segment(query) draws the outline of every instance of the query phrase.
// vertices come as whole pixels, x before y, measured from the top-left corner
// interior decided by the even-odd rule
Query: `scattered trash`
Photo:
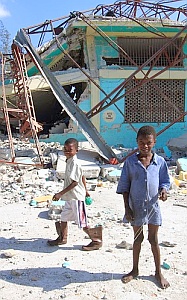
[[[13,249],[8,249],[4,251],[3,250],[2,257],[8,258],[11,258],[16,255],[16,251]]]
[[[36,197],[32,200],[35,200],[37,203],[42,202],[52,201],[52,197],[54,196],[51,195],[44,195]]]
[[[11,275],[16,276],[20,276],[24,273],[21,271],[15,270],[11,270]]]
[[[63,268],[69,268],[70,266],[70,262],[69,261],[65,261],[62,265]]]
[[[93,184],[91,185],[89,190],[91,191],[95,191],[96,187],[97,186]]]
[[[36,277],[31,277],[31,279],[29,280],[33,281],[37,281],[39,279]]]
[[[165,246],[166,247],[174,247],[177,245],[175,243],[171,243],[167,241],[162,241],[161,245]]]
[[[187,194],[187,189],[185,189],[180,192],[183,194]]]
[[[181,171],[179,173],[179,180],[186,181],[187,181],[187,172]]]
[[[180,185],[180,181],[174,177],[173,180],[174,178],[174,182],[177,187],[181,186]]]
[[[29,206],[37,206],[37,201],[32,199],[29,204],[31,205]]]
[[[107,249],[106,252],[112,253],[114,251],[111,249]]]
[[[178,203],[174,203],[173,206],[178,206],[182,207],[187,208],[187,204]]]
[[[132,244],[125,242],[127,241],[122,241],[121,243],[116,245],[116,248],[122,248],[128,250],[132,250],[133,248]]]
[[[162,267],[165,269],[169,270],[170,269],[170,265],[165,262],[163,262]]]

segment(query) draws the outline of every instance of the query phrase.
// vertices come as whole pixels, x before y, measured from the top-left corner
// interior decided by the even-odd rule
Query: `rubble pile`
[[[21,141],[15,138],[13,141],[15,149],[15,159],[22,159],[21,163],[10,164],[11,161],[9,145],[9,141],[5,137],[0,140],[0,158],[1,162],[0,167],[0,206],[16,202],[25,201],[32,204],[34,206],[33,200],[38,197],[50,195],[53,195],[63,188],[63,183],[65,168],[65,157],[63,153],[63,146],[57,142],[47,143],[41,142],[40,145],[44,159],[44,165],[39,167],[37,164],[39,162],[35,144],[28,141]],[[83,170],[87,179],[87,183],[88,189],[93,191],[96,187],[103,188],[108,188],[112,185],[116,184],[120,177],[123,163],[117,165],[105,164],[101,159],[96,151],[81,143],[80,151],[77,153],[83,167]],[[186,196],[187,192],[187,171],[186,167],[187,159],[186,157],[183,158],[173,159],[174,155],[172,153],[170,158],[165,157],[168,162],[169,170],[171,178],[171,185],[170,194],[175,193]],[[47,201],[43,201],[43,203],[38,205],[48,205]],[[124,156],[124,150],[122,147],[122,154],[118,154]],[[27,166],[28,159],[30,159],[29,163]],[[117,150],[119,153],[119,146]],[[128,153],[126,148],[125,151]]]

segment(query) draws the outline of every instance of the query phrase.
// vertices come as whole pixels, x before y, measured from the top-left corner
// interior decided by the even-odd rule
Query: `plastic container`
[[[91,205],[93,201],[91,197],[87,196],[85,199],[86,206],[87,205]]]
[[[163,262],[163,265],[162,265],[164,269],[170,270],[168,269],[170,269],[170,265],[165,262]]]

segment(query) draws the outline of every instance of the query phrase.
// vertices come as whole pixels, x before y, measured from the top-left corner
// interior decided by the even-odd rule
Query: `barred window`
[[[125,102],[125,122],[140,123],[144,123],[148,122],[151,123],[171,122],[179,116],[185,109],[185,80],[155,80],[152,82],[148,82],[139,87],[135,90],[126,95]],[[126,92],[127,92],[135,87],[139,84],[139,80],[131,80],[126,87]],[[181,122],[185,121],[181,118]]]
[[[136,65],[140,66],[143,64],[165,45],[172,38],[121,38],[120,36],[117,40],[118,45],[123,49],[134,62],[135,64],[124,56],[122,51],[120,50],[118,57],[103,57],[107,65],[117,64],[123,66],[132,66]],[[170,66],[174,60],[179,50],[182,46],[182,38],[178,38],[167,46],[164,50],[159,53],[156,58],[150,61],[147,65],[148,66],[152,65],[157,67],[161,67]],[[174,67],[183,67],[183,62],[182,57],[183,53],[180,50],[179,60]]]

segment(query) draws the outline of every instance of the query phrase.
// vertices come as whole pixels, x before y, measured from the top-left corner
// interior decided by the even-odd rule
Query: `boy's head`
[[[70,138],[66,140],[64,144],[64,153],[67,159],[74,156],[78,151],[78,142],[77,140],[73,138]]]
[[[137,140],[140,135],[143,136],[152,135],[156,141],[156,134],[155,130],[152,126],[148,126],[149,125],[145,126],[142,126],[138,131],[137,136]]]
[[[156,142],[156,134],[155,129],[151,126],[143,126],[138,130],[137,137],[137,142],[140,152],[144,152],[146,153],[151,152],[151,150],[154,146]]]

